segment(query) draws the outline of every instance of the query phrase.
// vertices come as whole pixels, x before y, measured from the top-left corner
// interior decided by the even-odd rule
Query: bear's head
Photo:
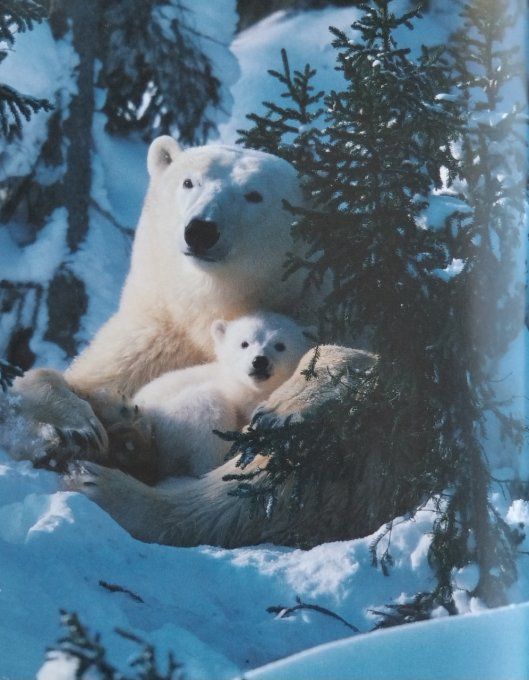
[[[293,374],[300,360],[310,347],[311,343],[301,327],[288,317],[274,313],[265,312],[241,317],[230,322],[222,320],[214,321],[211,328],[217,359],[226,372],[227,383],[234,380],[265,394],[270,394]]]
[[[221,276],[225,281],[228,270],[233,280],[268,280],[281,275],[287,252],[292,250],[291,227],[292,215],[284,206],[285,198],[294,205],[302,204],[302,195],[296,170],[287,161],[267,153],[235,147],[215,145],[182,149],[172,137],[162,136],[152,142],[148,155],[148,170],[151,178],[147,206],[163,246],[178,257],[180,267],[212,277]]]

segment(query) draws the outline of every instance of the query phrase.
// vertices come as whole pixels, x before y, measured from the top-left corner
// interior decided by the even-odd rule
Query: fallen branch
[[[306,603],[303,603],[299,597],[296,597],[297,605],[291,607],[275,606],[271,606],[266,609],[267,612],[276,614],[278,618],[286,618],[295,612],[295,611],[303,609],[310,610],[329,616],[339,621],[352,630],[357,633],[361,632],[358,628],[344,619],[340,616],[328,609],[318,605]]]
[[[117,592],[124,593],[128,595],[135,601],[140,603],[144,603],[144,601],[141,597],[130,590],[124,587],[117,584],[111,584],[102,580],[99,580],[99,585],[104,588],[110,592]]]

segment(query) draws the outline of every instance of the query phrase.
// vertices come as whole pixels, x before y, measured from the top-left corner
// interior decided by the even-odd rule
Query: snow
[[[464,267],[464,260],[458,258],[454,258],[448,266],[442,269],[435,269],[432,273],[439,278],[443,280],[447,281],[454,277],[458,275],[463,271]]]
[[[365,631],[374,623],[367,609],[376,608],[404,592],[412,593],[417,584],[426,589],[431,576],[424,560],[410,568],[409,555],[431,522],[431,514],[425,511],[407,530],[395,528],[395,574],[402,572],[402,577],[387,577],[371,566],[370,539],[324,545],[307,552],[269,546],[230,551],[213,548],[182,549],[142,544],[133,539],[99,508],[80,495],[61,491],[57,477],[51,473],[34,471],[26,462],[14,463],[4,456],[0,457],[0,551],[0,648],[5,651],[0,661],[0,677],[32,677],[43,658],[45,647],[58,638],[59,608],[76,611],[90,628],[100,632],[110,648],[112,661],[122,665],[132,647],[112,632],[115,627],[125,628],[155,643],[160,650],[171,648],[193,678],[230,678],[242,671],[320,643],[349,635],[351,631],[339,622],[312,611],[291,618],[278,620],[265,611],[269,605],[293,605],[295,596],[328,607]],[[109,593],[98,584],[100,580],[126,587],[144,600],[140,604],[124,593]]]
[[[206,116],[220,124],[229,120],[232,114],[234,92],[233,89],[240,75],[240,66],[232,47],[232,43],[238,19],[235,0],[225,0],[212,2],[211,0],[193,0],[187,4],[194,13],[191,17],[192,26],[200,37],[199,43],[202,50],[209,58],[221,81],[221,105],[219,109],[206,111]]]
[[[134,230],[138,220],[144,195],[147,187],[148,176],[145,163],[147,147],[146,143],[135,136],[125,137],[115,137],[107,134],[104,129],[106,120],[103,113],[95,112],[93,124],[94,151],[93,158],[93,169],[94,173],[93,186],[95,197],[101,207],[109,211],[120,224]],[[98,88],[96,94],[98,105],[102,108],[104,101],[104,93]],[[118,157],[120,162],[116,163]]]
[[[509,523],[514,525],[519,524],[525,525],[529,524],[529,501],[519,499],[515,500],[509,509],[506,519]]]
[[[78,60],[77,56],[70,43],[69,37],[59,42],[54,42],[48,23],[42,23],[29,32],[19,34],[7,57],[0,65],[0,82],[13,87],[19,91],[40,98],[47,98],[54,105],[60,104],[67,105],[75,89],[71,77]],[[22,139],[13,141],[16,153],[10,145],[10,154],[2,153],[0,146],[0,181],[7,177],[26,174],[31,168],[47,134],[47,123],[52,112],[40,112],[24,124],[24,134]],[[31,59],[27,59],[28,51],[31,55]]]
[[[529,626],[529,603],[452,619],[443,618],[433,621],[373,632],[369,635],[321,646],[246,674],[247,680],[308,680],[323,680],[348,678],[346,680],[381,680],[389,677],[393,680],[472,680],[497,680],[502,677],[511,680],[526,680],[529,674],[529,646],[526,633]]]
[[[0,229],[0,251],[2,255],[2,277],[17,282],[29,281],[44,284],[52,275],[55,270],[65,258],[67,249],[65,241],[66,227],[66,208],[58,208],[52,214],[46,225],[40,233],[38,240],[22,249],[15,243],[7,229]]]
[[[207,546],[190,549],[143,544],[133,539],[105,513],[83,496],[61,490],[59,479],[52,473],[34,470],[27,462],[14,462],[0,453],[0,650],[0,678],[33,677],[43,660],[46,647],[59,638],[59,609],[77,612],[89,629],[101,633],[112,663],[122,668],[135,647],[113,631],[118,626],[154,643],[162,656],[171,648],[191,678],[229,678],[316,645],[351,636],[351,631],[343,623],[323,614],[305,609],[280,620],[265,610],[271,605],[292,606],[297,595],[303,601],[326,607],[360,629],[350,644],[370,645],[368,638],[379,639],[380,633],[368,633],[378,618],[370,610],[380,610],[387,602],[403,601],[432,585],[432,574],[427,562],[428,537],[434,515],[428,506],[411,521],[396,522],[391,537],[391,553],[395,561],[388,577],[371,564],[370,546],[374,537],[322,545],[308,551],[266,545],[229,551]],[[475,577],[470,567],[456,575],[462,588],[472,587]],[[141,603],[126,593],[110,592],[101,586],[100,581],[124,587],[142,599]],[[504,510],[516,524],[526,517],[518,503]],[[512,601],[528,599],[527,585]],[[461,603],[471,612],[468,600],[462,592]],[[56,678],[49,669],[40,678]],[[450,617],[448,627],[458,622]]]
[[[240,64],[241,76],[232,89],[234,103],[230,119],[218,127],[222,143],[232,144],[240,137],[236,130],[250,126],[245,116],[253,111],[261,115],[264,109],[261,103],[265,101],[278,101],[281,91],[281,85],[266,73],[268,69],[281,70],[281,48],[287,48],[291,70],[302,70],[308,61],[318,72],[313,82],[316,92],[320,89],[338,88],[342,80],[341,74],[335,71],[335,52],[330,43],[331,35],[327,29],[331,25],[347,30],[360,12],[350,7],[343,9],[330,8],[323,10],[291,14],[283,11],[277,12],[240,34],[233,42],[232,49]]]
[[[449,617],[443,608],[436,609],[433,621],[370,633],[378,618],[371,611],[383,609],[385,604],[403,602],[435,583],[427,558],[434,514],[427,506],[414,519],[395,522],[389,548],[394,561],[388,577],[370,563],[373,537],[322,545],[308,551],[266,545],[229,551],[205,546],[189,549],[143,544],[135,540],[86,497],[62,490],[58,476],[12,460],[0,450],[0,679],[33,678],[44,661],[45,649],[60,637],[59,609],[76,612],[91,631],[101,633],[112,663],[123,669],[135,646],[113,632],[119,626],[155,644],[161,657],[171,649],[189,678],[215,680],[236,678],[327,679],[382,678],[479,680],[528,678],[526,637],[529,604],[520,604],[490,612],[467,592],[475,586],[477,574],[472,565],[454,572],[459,617]],[[0,229],[1,278],[46,283],[61,262],[66,262],[86,282],[90,303],[78,339],[85,343],[115,309],[128,264],[131,241],[126,232],[136,225],[147,183],[145,143],[137,138],[112,137],[105,132],[103,113],[96,113],[93,125],[93,178],[90,236],[73,257],[65,251],[66,216],[64,210],[54,212],[34,243],[21,248],[6,228]],[[225,76],[225,112],[219,114],[221,143],[234,143],[249,111],[263,112],[259,102],[278,99],[278,84],[265,70],[280,67],[280,49],[287,46],[292,69],[302,68],[307,60],[318,69],[315,87],[338,88],[341,82],[330,43],[329,24],[346,30],[359,14],[352,8],[274,14],[238,36],[230,47],[239,64],[225,53],[235,22],[234,2],[193,1],[210,55]],[[18,38],[14,52],[2,63],[0,78],[38,96],[48,96],[51,85],[66,104],[71,94],[75,57],[67,39],[56,44],[45,24]],[[525,362],[527,335],[518,338],[498,369],[499,378],[510,376],[496,389],[520,395],[513,409],[527,410]],[[26,170],[42,142],[48,114],[40,113],[27,125],[19,153],[0,159],[0,178]],[[422,41],[443,43],[454,24],[456,12],[434,10],[425,17],[420,30],[402,33],[415,51]],[[529,501],[507,501],[498,488],[491,501],[513,529],[529,525]],[[323,614],[305,609],[280,619],[265,611],[270,605],[293,606],[296,598],[331,609],[362,631],[355,636],[343,623]],[[463,206],[457,197],[439,193],[423,216],[423,228],[441,227],[454,208]],[[67,361],[60,350],[37,334],[32,344],[40,365],[63,367]],[[72,680],[75,670],[64,657],[48,661],[39,671],[38,680]],[[519,554],[520,578],[508,593],[512,603],[529,601],[528,555]],[[456,260],[436,275],[447,278],[459,274],[464,262]],[[29,438],[15,421],[0,443],[7,447],[7,437]],[[141,603],[125,592],[108,592],[99,581],[122,586],[141,598]],[[10,318],[1,316],[0,337],[5,337]],[[520,546],[520,553],[529,551],[527,536]],[[529,470],[520,469],[520,475],[527,480]],[[21,56],[30,52],[31,63]],[[44,328],[45,309],[39,327]]]

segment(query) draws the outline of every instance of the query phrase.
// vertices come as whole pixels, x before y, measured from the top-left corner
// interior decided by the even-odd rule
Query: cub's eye
[[[189,189],[193,188],[193,183],[191,179],[185,179],[183,183],[184,188]]]
[[[276,351],[281,352],[285,351],[286,348],[284,343],[280,342],[279,342],[275,344],[274,347]]]
[[[259,203],[263,201],[263,197],[259,192],[255,191],[251,191],[247,193],[246,193],[244,197],[248,202],[253,203]]]
[[[241,344],[241,348],[245,349],[246,348],[250,345],[249,344],[247,341],[243,341]]]

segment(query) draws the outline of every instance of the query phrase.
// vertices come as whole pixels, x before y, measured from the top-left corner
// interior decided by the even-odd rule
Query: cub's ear
[[[168,135],[164,135],[155,139],[151,144],[148,151],[147,162],[148,173],[152,177],[156,175],[168,167],[182,150],[177,141],[172,137]]]
[[[222,319],[218,319],[213,322],[211,326],[211,334],[213,338],[216,343],[221,342],[224,338],[228,322]]]

